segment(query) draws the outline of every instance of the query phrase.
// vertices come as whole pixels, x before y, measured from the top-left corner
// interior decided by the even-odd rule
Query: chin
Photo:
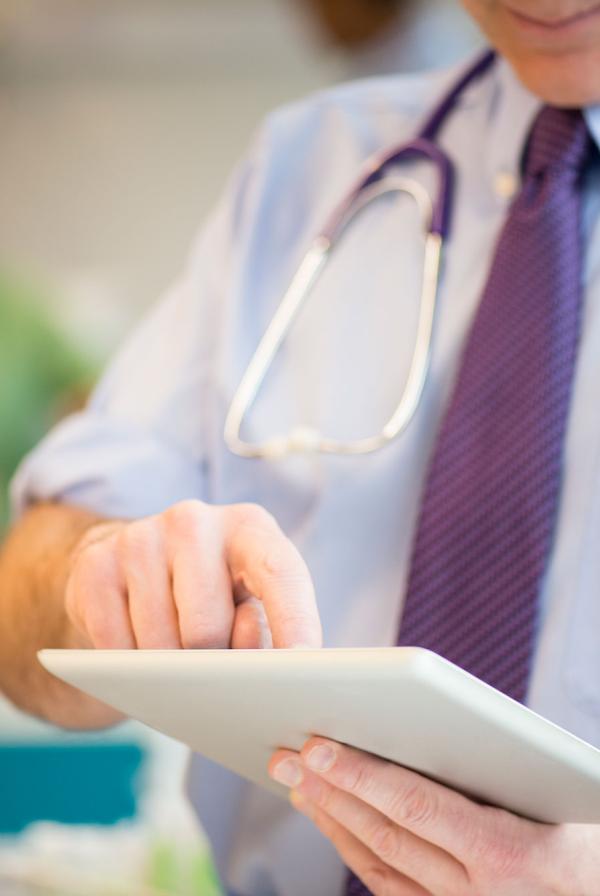
[[[600,103],[600,52],[572,52],[561,54],[537,53],[515,54],[507,57],[524,86],[548,104],[561,107],[584,107]]]

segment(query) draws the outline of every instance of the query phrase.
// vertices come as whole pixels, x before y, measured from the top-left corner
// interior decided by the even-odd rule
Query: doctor
[[[35,651],[42,646],[151,647],[240,647],[320,645],[340,646],[420,643],[437,650],[574,732],[600,745],[600,412],[600,263],[598,146],[600,131],[600,5],[588,0],[469,0],[465,4],[501,55],[468,71],[368,81],[328,91],[270,117],[197,244],[186,273],[116,358],[85,412],[65,422],[25,461],[14,486],[19,517],[0,561],[2,687],[15,702],[62,725],[92,727],[114,722],[113,713],[53,680],[36,664]],[[376,896],[600,894],[600,827],[544,826],[478,805],[413,773],[315,738],[297,755],[279,751],[270,762],[272,776],[290,786],[290,806],[194,758],[189,785],[228,889],[242,896],[364,893],[368,887]],[[368,159],[413,139],[434,108],[440,111],[432,140],[452,162],[455,202],[435,206],[433,237],[447,234],[428,369],[413,366],[415,339],[422,334],[423,238],[420,218],[408,197],[391,193],[370,203],[346,230],[278,349],[241,402],[242,420],[227,417],[239,385],[298,265]],[[430,149],[381,173],[408,177],[437,201],[445,163]],[[367,445],[405,400],[412,367],[418,388],[406,425]],[[276,438],[277,458],[264,448]]]

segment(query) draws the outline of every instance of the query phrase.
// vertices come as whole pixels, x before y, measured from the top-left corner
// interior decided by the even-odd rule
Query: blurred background
[[[348,79],[449,65],[471,52],[481,41],[453,0],[1,0],[0,17],[0,534],[8,522],[7,486],[18,461],[56,420],[81,404],[103,362],[126,331],[173,279],[195,233],[262,116],[275,106],[332,83]],[[207,850],[182,794],[186,754],[179,746],[132,723],[93,739],[64,734],[20,714],[0,698],[0,896],[23,894],[217,894]]]

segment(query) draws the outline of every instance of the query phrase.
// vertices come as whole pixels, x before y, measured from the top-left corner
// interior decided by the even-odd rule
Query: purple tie
[[[528,145],[522,188],[514,201],[498,241],[488,281],[465,347],[456,383],[437,438],[426,480],[398,644],[428,647],[519,701],[525,700],[530,671],[539,593],[554,533],[560,489],[564,440],[577,351],[581,311],[582,252],[580,234],[581,177],[592,145],[580,111],[544,107],[536,119]],[[368,892],[356,877],[350,876],[346,896],[365,896]]]

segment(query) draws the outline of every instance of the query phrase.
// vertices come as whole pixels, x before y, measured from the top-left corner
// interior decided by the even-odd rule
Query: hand
[[[321,646],[321,628],[310,575],[300,555],[267,512],[256,505],[210,506],[198,501],[186,501],[161,514],[133,522],[104,522],[89,529],[75,548],[64,600],[67,614],[79,638],[97,648],[237,648]]]
[[[362,752],[319,738],[311,738],[299,754],[281,749],[272,758],[269,768],[272,778],[290,787],[293,806],[309,817],[334,845],[342,859],[375,896],[597,896],[600,892],[600,827],[589,825],[548,825],[527,821],[500,809],[479,805],[447,788],[406,769]]]

